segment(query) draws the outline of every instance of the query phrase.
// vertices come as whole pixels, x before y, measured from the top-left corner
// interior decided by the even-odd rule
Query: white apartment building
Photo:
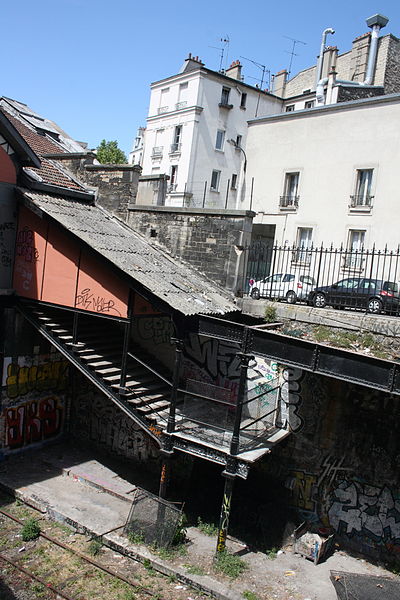
[[[400,93],[328,105],[311,109],[258,118],[250,122],[247,141],[248,177],[254,178],[252,206],[255,213],[254,230],[260,238],[273,240],[276,245],[321,246],[345,247],[352,251],[362,247],[395,250],[399,247],[400,198],[397,182],[397,172],[400,162]]]
[[[196,57],[189,55],[179,73],[152,84],[149,110],[142,159],[142,173],[144,177],[156,177],[165,174],[169,176],[165,205],[170,206],[183,206],[225,208],[241,208],[246,194],[246,172],[247,160],[245,148],[247,133],[247,120],[281,111],[282,101],[270,93],[244,83],[241,74],[241,64],[237,60],[223,73],[210,70]],[[137,204],[148,202],[148,196],[141,197],[139,188]]]

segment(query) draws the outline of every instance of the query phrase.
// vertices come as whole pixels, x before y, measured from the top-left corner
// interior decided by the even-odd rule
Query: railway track
[[[172,600],[179,597],[184,597],[172,590],[166,595],[162,595],[151,586],[147,587],[143,582],[143,576],[133,577],[127,577],[115,570],[60,540],[41,531],[35,544],[26,544],[23,550],[14,548],[8,548],[3,542],[0,554],[0,562],[22,573],[36,582],[55,597],[67,600],[85,600],[89,598],[97,597],[93,584],[97,579],[100,583],[100,595],[106,598],[145,600],[151,599],[162,600]],[[11,533],[25,525],[23,521],[7,511],[0,509],[0,516],[12,522]],[[55,573],[49,560],[53,554],[58,559],[59,573]],[[107,586],[113,590],[120,590],[121,594],[107,595]],[[145,568],[140,562],[130,558],[131,563],[137,563],[137,569]],[[82,587],[90,588],[87,594],[83,591]],[[77,570],[77,559],[80,564]],[[146,569],[151,572],[151,566]]]

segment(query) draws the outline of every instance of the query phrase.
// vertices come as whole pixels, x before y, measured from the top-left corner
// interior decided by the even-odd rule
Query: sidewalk
[[[238,553],[248,565],[248,569],[238,580],[216,575],[211,569],[217,538],[204,535],[196,528],[188,528],[187,556],[170,561],[163,560],[145,547],[131,544],[122,534],[131,504],[132,495],[136,488],[135,484],[122,478],[114,471],[106,466],[91,450],[85,451],[63,443],[15,455],[0,463],[0,486],[54,520],[65,522],[81,532],[103,537],[103,542],[118,552],[140,560],[150,560],[154,568],[168,575],[174,574],[183,581],[221,600],[243,600],[243,591],[253,591],[260,599],[295,600],[336,600],[337,596],[329,577],[331,570],[374,575],[389,575],[386,571],[365,561],[351,557],[341,552],[335,552],[326,562],[316,566],[312,563],[290,552],[281,553],[273,561],[262,552],[250,552],[240,541],[228,540],[228,551]],[[205,575],[189,574],[187,562],[200,568]]]

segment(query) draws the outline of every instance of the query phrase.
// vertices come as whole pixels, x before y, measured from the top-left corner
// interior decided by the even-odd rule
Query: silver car
[[[289,303],[294,304],[298,300],[306,300],[310,291],[317,285],[314,278],[308,275],[295,273],[277,273],[256,281],[253,279],[249,279],[249,295],[254,299],[258,299],[262,297],[276,299],[284,299]]]

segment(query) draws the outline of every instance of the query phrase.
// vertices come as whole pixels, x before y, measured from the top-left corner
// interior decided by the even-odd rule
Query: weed
[[[30,541],[38,538],[40,534],[40,526],[34,518],[29,518],[23,525],[21,533],[23,541]]]
[[[264,315],[265,320],[267,323],[271,323],[276,322],[277,318],[277,312],[276,308],[273,303],[269,303],[271,304],[267,304],[265,308]]]
[[[126,590],[123,596],[123,600],[135,600],[136,598],[136,594],[131,590]]]
[[[153,574],[155,573],[151,562],[149,559],[145,558],[143,561],[143,565],[146,570],[147,570],[148,574],[154,575]]]
[[[101,539],[96,537],[91,540],[88,547],[88,553],[92,556],[97,556],[100,552],[103,544],[102,543]]]
[[[36,598],[44,597],[46,594],[46,589],[44,585],[40,583],[34,583],[30,586],[30,590],[34,593]]]
[[[172,574],[170,575],[169,575],[167,579],[168,583],[175,583],[177,580],[176,576]]]
[[[144,534],[141,532],[129,531],[127,536],[130,543],[135,544],[143,544],[145,539]]]
[[[184,565],[188,573],[194,575],[205,575],[205,572],[203,568],[197,565],[186,564]]]
[[[236,578],[244,572],[248,568],[246,564],[239,556],[231,554],[226,551],[222,551],[224,552],[219,552],[215,559],[214,566],[216,570],[232,578]]]
[[[197,526],[198,529],[204,534],[208,536],[214,536],[218,534],[218,526],[217,526],[213,523],[207,523],[202,521],[201,517],[198,517]]]
[[[274,547],[267,549],[265,553],[268,559],[273,560],[276,558],[278,549]]]
[[[19,507],[23,505],[23,503],[18,497],[15,502],[15,504],[18,508]]]
[[[245,590],[242,595],[245,599],[246,600],[260,600],[258,595],[251,591],[247,590]]]
[[[182,513],[177,523],[177,524],[174,536],[172,541],[172,545],[179,545],[185,542],[186,538],[187,528],[187,519],[186,514]]]

